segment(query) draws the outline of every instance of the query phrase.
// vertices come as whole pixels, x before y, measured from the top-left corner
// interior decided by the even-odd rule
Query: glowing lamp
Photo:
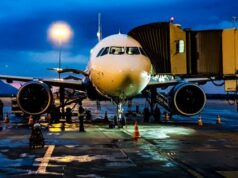
[[[73,34],[73,33],[71,28],[67,23],[59,21],[54,23],[49,27],[48,34],[49,39],[56,43],[60,45],[63,43],[64,43],[68,42],[71,38]]]
[[[175,17],[170,17],[170,23],[173,23],[175,19],[173,18]]]

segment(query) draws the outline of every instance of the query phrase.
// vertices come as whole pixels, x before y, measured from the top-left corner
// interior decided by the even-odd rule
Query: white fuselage
[[[145,54],[139,43],[134,39],[126,35],[120,34],[116,34],[108,37],[99,42],[93,49],[91,55],[90,62],[88,67],[89,73],[89,77],[92,82],[94,86],[100,93],[109,97],[117,97],[123,99],[134,96],[142,91],[146,86],[150,80],[152,66],[149,58]]]

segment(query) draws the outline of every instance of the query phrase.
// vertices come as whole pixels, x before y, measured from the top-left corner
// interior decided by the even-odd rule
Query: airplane
[[[25,113],[31,115],[39,115],[48,111],[53,103],[53,95],[51,91],[51,86],[56,86],[73,89],[85,92],[88,98],[94,100],[98,100],[98,98],[107,98],[117,105],[117,117],[119,121],[121,121],[123,111],[122,106],[125,100],[133,97],[138,94],[143,93],[167,109],[174,113],[189,116],[195,115],[202,111],[206,102],[206,96],[204,92],[196,83],[203,82],[207,80],[199,80],[193,79],[160,81],[151,81],[153,74],[153,67],[148,57],[139,42],[127,35],[119,33],[107,37],[103,39],[99,36],[99,41],[92,50],[90,57],[89,63],[86,70],[83,71],[78,69],[60,69],[55,68],[50,70],[55,70],[59,73],[71,72],[77,74],[81,74],[85,77],[81,80],[48,79],[26,77],[0,75],[0,79],[5,80],[8,82],[17,81],[21,81],[26,83],[19,89],[17,96],[17,102],[21,110]],[[167,97],[155,91],[159,87],[165,87],[168,86],[173,86]]]

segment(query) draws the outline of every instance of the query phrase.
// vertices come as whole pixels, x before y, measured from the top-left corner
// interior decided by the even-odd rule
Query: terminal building
[[[182,29],[180,25],[173,24],[168,22],[162,22],[160,23],[155,23],[144,25],[134,28],[128,34],[140,42],[142,46],[147,53],[154,67],[155,74],[165,74],[178,75],[186,77],[210,77],[214,76],[218,79],[225,79],[225,89],[231,91],[236,88],[236,77],[238,66],[238,34],[237,29],[211,30],[194,31],[190,29]]]

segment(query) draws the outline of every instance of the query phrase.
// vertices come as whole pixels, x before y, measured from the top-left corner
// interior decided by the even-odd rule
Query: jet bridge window
[[[116,55],[120,55],[124,54],[125,49],[123,48],[125,47],[120,47],[112,46],[110,49],[110,54]]]
[[[139,48],[137,47],[126,47],[126,53],[129,55],[139,55],[140,53]]]

